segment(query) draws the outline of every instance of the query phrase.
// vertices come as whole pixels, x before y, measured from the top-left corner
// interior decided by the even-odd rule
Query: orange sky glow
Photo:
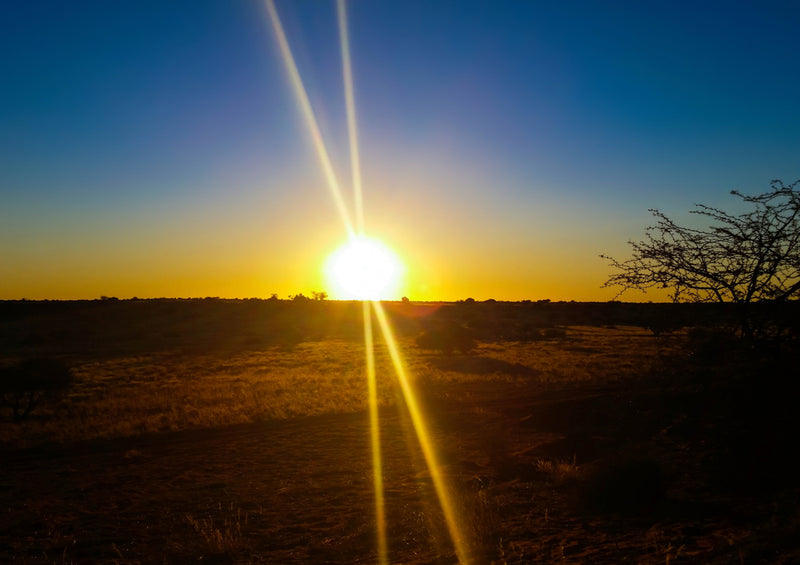
[[[652,220],[648,208],[658,208],[681,222],[696,202],[728,208],[731,190],[761,193],[773,178],[797,179],[800,78],[784,79],[780,89],[761,88],[778,77],[798,77],[795,38],[783,5],[718,10],[633,4],[619,9],[587,3],[569,9],[523,2],[496,11],[491,2],[439,3],[435,2],[351,3],[346,16],[352,67],[345,70],[334,2],[299,1],[275,3],[286,28],[283,42],[262,2],[225,3],[199,2],[191,12],[171,3],[116,5],[100,10],[79,2],[43,11],[21,2],[9,13],[0,68],[8,86],[0,96],[0,299],[63,299],[185,297],[265,298],[317,291],[341,298],[324,273],[327,257],[358,231],[382,241],[403,260],[403,282],[381,298],[440,302],[466,299],[607,301],[616,297],[616,289],[602,288],[610,269],[600,253],[624,259]],[[628,301],[667,300],[667,292],[623,294]],[[748,22],[748,41],[743,41],[739,22]],[[298,71],[290,72],[289,51]]]

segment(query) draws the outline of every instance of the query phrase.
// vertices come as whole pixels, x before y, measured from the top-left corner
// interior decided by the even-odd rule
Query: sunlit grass
[[[225,357],[164,355],[123,358],[82,364],[74,369],[77,381],[70,395],[58,406],[21,426],[0,426],[0,439],[4,442],[15,439],[58,441],[104,437],[115,437],[335,413],[360,411],[367,407],[367,392],[364,383],[363,349],[344,342],[334,341],[299,345],[291,354],[280,348]],[[378,399],[381,404],[389,403],[391,393],[387,391]]]
[[[340,340],[329,340],[301,344],[292,349],[276,347],[224,355],[169,354],[121,357],[81,363],[75,367],[76,384],[61,404],[42,408],[41,412],[22,426],[6,421],[0,422],[0,441],[4,444],[28,444],[135,435],[337,413],[367,411],[369,388],[365,386],[366,364],[363,344]],[[422,398],[444,396],[453,401],[464,399],[477,400],[469,383],[521,387],[527,390],[578,383],[605,383],[642,375],[643,371],[657,364],[665,349],[679,349],[684,337],[677,335],[666,340],[649,337],[647,331],[636,328],[570,327],[564,340],[479,344],[473,355],[449,357],[419,350],[408,337],[397,340],[411,384]],[[396,404],[393,366],[385,346],[375,341],[376,396],[379,407]],[[501,370],[486,373],[478,359],[498,360]],[[448,368],[454,359],[460,362],[455,369]]]

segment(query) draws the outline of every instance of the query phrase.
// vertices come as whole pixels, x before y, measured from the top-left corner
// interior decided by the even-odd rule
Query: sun
[[[393,251],[377,239],[364,236],[359,236],[350,239],[334,251],[328,258],[325,264],[324,271],[332,296],[339,299],[376,300],[395,298],[400,288],[404,271],[403,263]]]

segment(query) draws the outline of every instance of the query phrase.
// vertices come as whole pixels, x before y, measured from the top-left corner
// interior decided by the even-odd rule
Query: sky
[[[405,279],[396,294],[415,300],[610,300],[617,291],[601,287],[610,271],[601,253],[623,258],[653,219],[647,209],[659,208],[681,221],[696,202],[734,208],[733,189],[753,194],[767,191],[772,178],[792,182],[800,178],[800,2],[614,2],[351,0],[347,8],[367,229],[405,261]],[[30,0],[3,5],[0,31],[0,299],[80,299],[101,297],[265,297],[327,290],[322,265],[347,237],[289,82],[264,2],[250,0],[71,2]],[[276,6],[342,187],[352,186],[336,4],[331,0],[278,0]],[[662,300],[666,295],[629,293],[626,300]]]

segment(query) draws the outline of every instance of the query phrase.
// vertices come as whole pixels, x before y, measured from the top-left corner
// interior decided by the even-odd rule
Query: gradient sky
[[[348,9],[368,232],[391,245],[408,264],[404,294],[413,300],[500,299],[609,300],[616,292],[601,288],[609,269],[598,253],[626,256],[628,239],[641,237],[655,206],[681,219],[696,201],[729,208],[736,204],[728,191],[763,192],[775,177],[791,183],[800,177],[800,2],[591,2],[352,0]],[[0,25],[0,299],[192,296],[261,297],[325,290],[321,265],[346,237],[291,90],[264,5],[256,0],[75,2],[27,0],[3,5]],[[351,182],[335,2],[322,0],[276,3],[343,185]]]

